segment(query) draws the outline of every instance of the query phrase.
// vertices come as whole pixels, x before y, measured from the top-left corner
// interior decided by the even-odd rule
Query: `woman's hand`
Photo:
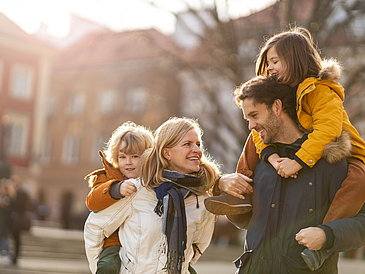
[[[135,192],[137,191],[137,189],[133,183],[129,181],[124,181],[120,186],[119,193],[120,191],[120,195],[125,196],[129,196]]]
[[[228,174],[223,176],[219,179],[218,186],[221,190],[233,196],[243,199],[245,199],[246,198],[242,195],[245,194],[252,194],[253,190],[252,186],[247,182],[252,182],[253,180],[246,176],[239,173],[231,173],[233,174]]]
[[[326,236],[324,231],[322,228],[316,227],[307,227],[309,228],[302,229],[297,233],[295,238],[299,244],[306,246],[308,249],[313,250],[318,250],[322,247],[326,240]]]

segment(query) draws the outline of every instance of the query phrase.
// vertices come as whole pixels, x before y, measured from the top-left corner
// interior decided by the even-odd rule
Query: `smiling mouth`
[[[200,162],[200,158],[198,157],[191,157],[187,159],[194,162]]]

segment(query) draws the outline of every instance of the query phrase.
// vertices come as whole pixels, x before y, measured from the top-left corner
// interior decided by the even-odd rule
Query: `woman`
[[[201,137],[202,133],[197,123],[191,119],[183,118],[171,118],[156,130],[154,147],[143,155],[142,172],[143,187],[138,178],[134,182],[138,189],[136,193],[124,198],[105,209],[96,213],[91,213],[85,225],[85,245],[91,271],[95,273],[96,262],[102,248],[104,238],[109,236],[119,227],[119,234],[122,247],[120,253],[122,264],[121,273],[189,273],[192,264],[196,262],[202,253],[209,245],[214,227],[214,216],[205,209],[203,200],[208,196],[207,192],[213,185],[219,174],[217,165],[206,157],[203,151]]]

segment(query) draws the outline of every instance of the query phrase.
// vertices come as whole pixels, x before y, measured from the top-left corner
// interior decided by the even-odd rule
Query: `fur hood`
[[[352,146],[349,133],[343,130],[341,136],[337,138],[330,143],[323,149],[323,153],[322,158],[326,159],[331,165],[340,161],[344,158],[350,156],[352,153]]]
[[[317,76],[323,80],[336,81],[338,81],[341,76],[342,72],[342,68],[341,66],[336,59],[330,58],[332,59],[327,60],[325,59],[321,62],[322,68]]]

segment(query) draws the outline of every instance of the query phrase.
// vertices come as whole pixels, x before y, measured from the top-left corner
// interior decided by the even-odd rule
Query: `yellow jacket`
[[[307,140],[303,143],[301,149],[295,154],[299,159],[309,167],[313,167],[322,156],[323,150],[326,146],[341,135],[342,130],[347,131],[350,135],[352,147],[352,156],[359,159],[365,163],[365,143],[355,128],[350,122],[346,112],[343,106],[344,96],[344,89],[336,80],[340,77],[341,71],[341,67],[333,60],[325,62],[318,78],[312,77],[306,78],[303,82],[299,84],[296,94],[296,109],[299,122],[302,127],[310,132]],[[263,144],[257,132],[252,130],[253,140],[256,147],[256,151],[261,157],[261,153],[268,145]]]

